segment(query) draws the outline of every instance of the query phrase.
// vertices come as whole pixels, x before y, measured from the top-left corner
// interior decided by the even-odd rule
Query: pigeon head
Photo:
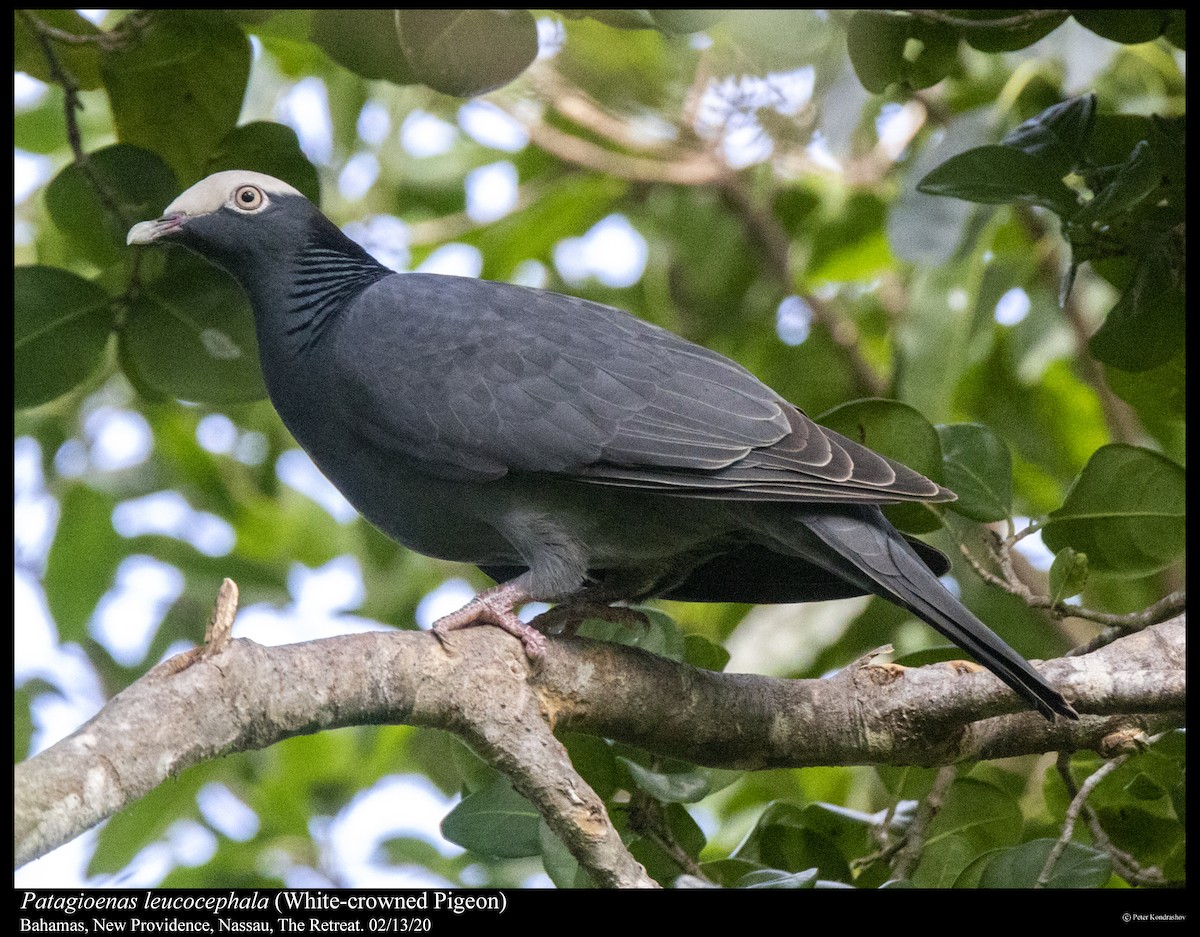
[[[246,286],[253,275],[277,261],[286,260],[293,251],[311,238],[314,226],[335,228],[303,194],[289,184],[266,174],[243,170],[230,170],[212,174],[186,190],[169,205],[159,219],[137,223],[127,234],[128,245],[180,244],[224,269]]]

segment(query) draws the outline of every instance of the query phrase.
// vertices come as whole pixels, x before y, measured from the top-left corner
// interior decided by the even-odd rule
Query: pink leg
[[[546,639],[536,628],[521,621],[514,612],[514,606],[530,601],[532,597],[512,581],[488,589],[479,594],[461,609],[441,618],[433,625],[432,632],[441,641],[451,631],[488,624],[499,627],[521,640],[529,659],[537,659],[543,656],[546,648]]]

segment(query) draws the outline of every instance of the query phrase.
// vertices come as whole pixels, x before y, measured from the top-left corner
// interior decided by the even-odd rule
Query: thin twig
[[[1055,866],[1072,840],[1074,829],[1081,812],[1087,817],[1098,847],[1105,850],[1112,858],[1115,866],[1124,868],[1118,873],[1137,884],[1161,885],[1166,881],[1158,868],[1144,868],[1126,853],[1116,848],[1107,837],[1094,813],[1085,802],[1102,780],[1127,761],[1137,751],[1128,751],[1104,763],[1077,788],[1069,769],[1069,755],[1060,753],[1057,763],[1058,770],[1072,796],[1072,800],[1065,814],[1062,833],[1047,857],[1035,887],[1044,888],[1048,885]],[[1160,740],[1166,733],[1138,739],[1138,749],[1145,749]]]
[[[69,146],[72,152],[75,164],[88,180],[106,210],[114,214],[128,225],[137,220],[127,216],[117,199],[96,173],[84,149],[76,112],[82,109],[78,83],[71,72],[60,60],[51,43],[54,33],[60,33],[24,9],[20,13],[33,31],[43,51],[52,78],[63,88],[66,131]]]
[[[1041,525],[1037,522],[1002,539],[989,529],[991,556],[1001,570],[999,574],[987,569],[971,551],[945,516],[938,515],[944,528],[954,540],[966,561],[983,581],[1023,600],[1031,607],[1046,610],[1055,620],[1069,617],[1087,620],[1113,629],[1069,653],[1070,656],[1088,653],[1126,634],[1143,629],[1172,617],[1186,608],[1186,590],[1177,590],[1139,611],[1128,613],[1112,613],[1068,603],[1035,593],[1015,572],[1013,545]]]
[[[30,10],[17,11],[40,38],[71,45],[94,45],[105,51],[112,51],[123,47],[129,38],[132,15],[121,22],[116,29],[110,31],[98,30],[94,33],[78,34],[54,27],[37,17]]]
[[[895,862],[892,868],[893,874],[897,879],[906,880],[912,876],[920,859],[930,824],[943,807],[947,793],[957,774],[956,766],[946,765],[938,770],[929,793],[922,802],[904,838],[904,845],[897,853]]]

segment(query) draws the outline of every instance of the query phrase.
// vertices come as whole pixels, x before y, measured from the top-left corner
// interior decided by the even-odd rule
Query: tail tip
[[[1068,701],[1058,691],[1050,691],[1039,694],[1038,698],[1034,701],[1037,708],[1045,718],[1054,723],[1056,714],[1073,721],[1079,721],[1080,715]]]

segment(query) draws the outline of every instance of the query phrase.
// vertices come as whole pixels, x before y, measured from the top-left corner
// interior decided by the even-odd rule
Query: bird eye
[[[252,211],[257,209],[263,205],[264,201],[264,196],[261,190],[254,186],[250,185],[243,185],[236,190],[233,201],[236,207],[243,210]]]

